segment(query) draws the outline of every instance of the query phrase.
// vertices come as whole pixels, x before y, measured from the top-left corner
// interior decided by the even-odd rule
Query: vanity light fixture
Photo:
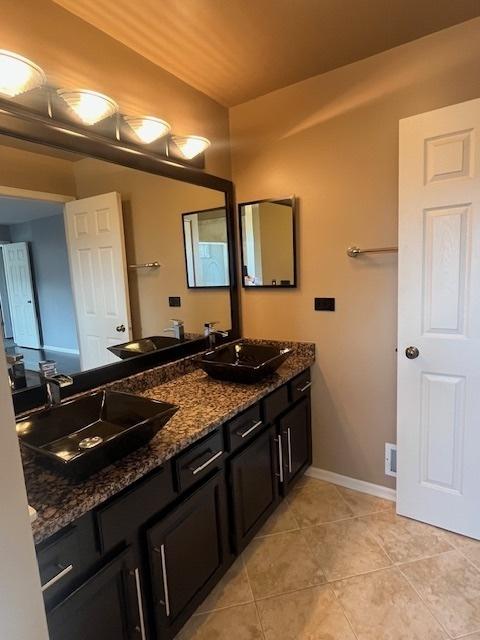
[[[146,144],[150,144],[162,137],[168,134],[171,128],[168,123],[158,118],[151,116],[124,116],[124,120],[130,127],[141,142]]]
[[[21,55],[6,50],[0,49],[0,94],[11,98],[28,91],[40,87],[46,83],[46,76],[42,69],[34,63]]]
[[[173,135],[172,140],[178,149],[183,157],[190,160],[206,150],[211,145],[210,141],[206,138],[194,135],[182,136]]]
[[[85,125],[93,125],[108,117],[110,117],[118,112],[118,106],[114,100],[103,94],[89,90],[58,90],[58,94],[76,114]]]

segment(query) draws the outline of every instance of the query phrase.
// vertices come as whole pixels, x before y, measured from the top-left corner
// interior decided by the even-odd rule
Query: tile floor
[[[480,640],[480,543],[430,526],[397,516],[393,503],[317,480],[304,477],[178,635],[176,640],[446,640],[451,639]]]

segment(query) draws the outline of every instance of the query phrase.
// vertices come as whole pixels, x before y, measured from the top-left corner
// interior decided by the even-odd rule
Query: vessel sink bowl
[[[275,372],[291,353],[291,349],[264,344],[237,343],[223,346],[207,353],[198,360],[199,366],[211,377],[221,380],[246,383],[254,383]]]
[[[174,337],[160,336],[152,336],[141,339],[107,347],[112,353],[122,359],[125,359],[174,346],[180,344],[182,341]]]
[[[74,477],[81,479],[110,464],[127,454],[149,442],[179,408],[174,405],[126,393],[111,391],[101,391],[86,395],[51,408],[34,413],[17,421],[17,434],[22,444],[34,453],[39,462]]]

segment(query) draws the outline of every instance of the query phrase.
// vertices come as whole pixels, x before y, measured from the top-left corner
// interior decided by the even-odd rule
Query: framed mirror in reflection
[[[229,287],[228,237],[226,211],[225,206],[219,208],[182,214],[183,225],[187,281],[187,287],[192,288],[204,288]]]
[[[70,152],[57,150],[0,136],[0,162],[2,166],[0,193],[0,312],[12,390],[16,391],[40,385],[42,373],[76,374],[202,338],[205,323],[214,317],[226,331],[232,329],[232,311],[228,277],[230,256],[225,197],[224,192]],[[192,286],[185,262],[184,226],[188,216],[192,237],[191,248]],[[191,286],[209,287],[205,291],[193,292]],[[184,211],[196,212],[185,217]]]
[[[292,288],[297,286],[296,265],[296,201],[294,196],[286,198],[260,200],[239,204],[239,213],[241,240],[242,272],[242,283],[244,287]]]

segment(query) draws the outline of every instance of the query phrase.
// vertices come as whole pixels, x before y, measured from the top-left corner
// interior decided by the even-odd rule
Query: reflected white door
[[[40,340],[30,260],[28,246],[26,242],[3,244],[2,246],[5,274],[11,317],[14,341],[19,346],[31,348],[41,348]]]
[[[115,192],[69,202],[65,204],[65,222],[71,274],[76,313],[81,365],[82,371],[113,362],[118,362],[118,358],[108,351],[107,347],[128,341],[132,338],[123,222],[120,195]]]
[[[400,121],[399,283],[398,374],[398,455],[397,510],[401,514],[480,539],[480,239],[480,99],[467,102]],[[405,355],[408,346],[419,350],[409,353],[411,360]]]

